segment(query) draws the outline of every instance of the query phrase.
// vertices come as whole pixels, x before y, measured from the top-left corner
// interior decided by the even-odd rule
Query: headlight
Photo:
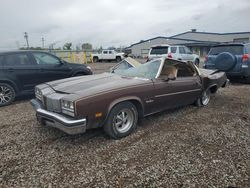
[[[86,66],[87,69],[91,70],[91,67],[90,66]]]
[[[42,101],[42,94],[41,90],[36,87],[35,90],[35,95],[38,100]]]
[[[61,102],[62,113],[69,115],[73,117],[74,117],[74,112],[75,110],[74,106],[74,102],[65,100],[62,99]]]

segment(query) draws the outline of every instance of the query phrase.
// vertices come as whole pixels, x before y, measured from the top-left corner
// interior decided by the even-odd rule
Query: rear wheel
[[[121,57],[119,56],[116,57],[116,62],[120,62],[121,61]]]
[[[10,85],[5,83],[0,83],[0,107],[3,106],[9,105],[10,104],[14,101],[15,97],[15,92],[14,88]]]
[[[211,96],[211,92],[210,89],[206,89],[208,90],[203,91],[201,97],[197,99],[196,104],[195,102],[196,106],[202,107],[200,106],[207,106],[210,101]]]
[[[194,65],[195,64],[198,68],[199,66],[199,59],[195,59]]]
[[[137,126],[138,117],[138,113],[136,107],[130,102],[123,102],[118,104],[111,110],[109,115],[107,121],[104,126],[104,131],[111,137],[116,139],[128,136],[130,134],[134,131]]]

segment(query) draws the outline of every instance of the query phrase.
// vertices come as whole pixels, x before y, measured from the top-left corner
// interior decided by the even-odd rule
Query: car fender
[[[142,112],[143,115],[144,113],[144,106],[142,101],[139,97],[133,96],[127,96],[129,97],[124,97],[116,99],[112,102],[110,104],[108,108],[108,110],[107,117],[105,118],[106,120],[112,108],[119,103],[127,101],[135,101],[139,103],[137,104],[140,104]]]
[[[17,93],[21,90],[20,89],[15,82],[12,81],[7,79],[1,79],[0,77],[0,82],[3,83],[9,84],[14,87],[14,88]]]

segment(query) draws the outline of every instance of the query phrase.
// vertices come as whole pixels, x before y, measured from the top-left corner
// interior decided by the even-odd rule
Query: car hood
[[[101,74],[87,76],[83,76],[70,78],[46,83],[48,85],[54,90],[57,92],[62,93],[73,94],[77,95],[81,97],[89,96],[100,93],[114,90],[126,88],[131,87],[138,85],[142,85],[153,81],[147,79],[137,78],[125,77],[110,73],[103,73]]]

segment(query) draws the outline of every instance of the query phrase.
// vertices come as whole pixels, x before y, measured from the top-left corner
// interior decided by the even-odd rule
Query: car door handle
[[[8,71],[9,72],[14,72],[14,69],[13,68],[9,68]]]

